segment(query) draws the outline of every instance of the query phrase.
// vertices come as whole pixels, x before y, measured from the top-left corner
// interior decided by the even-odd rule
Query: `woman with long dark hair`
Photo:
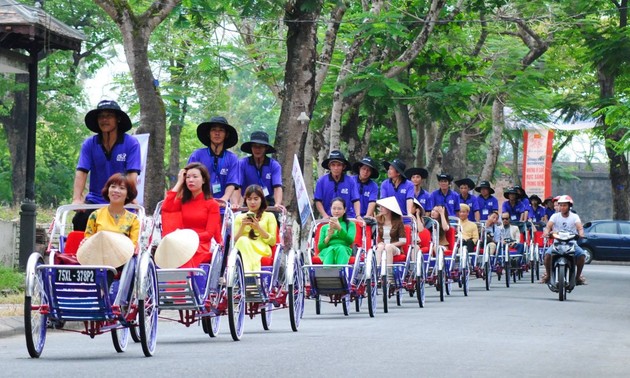
[[[271,256],[271,248],[276,242],[277,222],[273,214],[264,210],[268,208],[263,189],[258,185],[251,185],[246,188],[244,196],[248,211],[237,216],[234,223],[234,227],[237,231],[234,237],[235,241],[235,246],[240,252],[242,257],[245,272],[261,271],[261,260],[263,256]]]
[[[222,243],[221,228],[221,221],[218,203],[213,199],[210,187],[210,176],[206,167],[200,163],[191,163],[178,172],[178,180],[174,187],[167,193],[162,205],[163,236],[178,228],[191,229],[199,234],[199,246],[193,257],[181,267],[198,267],[203,263],[209,263],[211,259],[211,240],[214,239],[215,243]]]

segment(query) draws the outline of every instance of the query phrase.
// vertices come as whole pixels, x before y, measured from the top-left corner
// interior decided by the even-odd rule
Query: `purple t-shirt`
[[[391,179],[387,179],[381,183],[380,194],[380,199],[386,198],[392,196],[396,197],[396,199],[402,211],[403,215],[407,215],[407,199],[414,199],[414,186],[412,182],[406,179],[397,186],[399,187],[394,187]]]
[[[237,189],[240,187],[240,178],[238,166],[238,156],[229,151],[223,150],[221,154],[217,156],[207,146],[194,151],[188,159],[188,163],[197,162],[204,164],[207,168],[210,174],[210,186],[214,198],[221,198],[225,193],[227,186],[232,185]]]
[[[510,220],[513,221],[520,221],[521,214],[525,211],[525,207],[523,203],[521,201],[517,201],[515,205],[514,206],[510,205],[510,201],[505,201],[502,206],[502,213],[508,213],[510,216]]]
[[[468,205],[470,207],[470,211],[468,216],[468,220],[475,222],[476,221],[475,216],[475,212],[479,211],[479,207],[478,200],[477,196],[473,195],[469,193],[468,197],[464,200],[460,193],[459,197],[460,201],[460,205],[463,203]]]
[[[359,201],[359,193],[355,181],[350,177],[343,173],[339,182],[334,181],[331,174],[326,174],[318,179],[315,187],[314,200],[321,202],[326,213],[330,216],[330,210],[333,198],[340,197],[345,200],[346,208],[346,213],[348,218],[355,218],[356,216],[354,209],[354,202]]]
[[[86,197],[86,202],[97,203],[107,203],[101,194],[102,189],[107,181],[113,174],[118,173],[125,174],[133,172],[140,173],[141,169],[141,164],[140,145],[136,138],[126,134],[122,134],[114,145],[110,154],[107,155],[103,147],[100,134],[98,134],[86,139],[82,145],[76,169],[90,174],[89,181],[89,191]]]
[[[367,212],[368,207],[371,202],[376,202],[378,194],[378,185],[371,178],[365,183],[360,182],[358,174],[357,176],[352,176],[357,186],[360,198],[361,212],[361,216],[365,216]]]
[[[430,193],[422,188],[421,188],[420,192],[416,195],[414,189],[414,195],[415,197],[422,206],[425,212],[429,212],[433,209],[433,204]]]
[[[244,157],[239,160],[239,168],[241,180],[241,192],[244,197],[246,188],[251,185],[258,185],[262,187],[269,206],[275,205],[274,195],[274,188],[282,187],[282,177],[281,166],[277,160],[267,157],[266,156],[260,169],[256,167],[253,157]]]
[[[449,189],[446,195],[443,194],[440,189],[438,189],[431,193],[431,197],[433,202],[433,206],[444,206],[447,210],[449,216],[456,216],[456,214],[460,209],[460,198],[459,194]]]
[[[487,220],[490,214],[494,211],[498,211],[499,209],[498,202],[497,198],[491,195],[486,199],[480,195],[477,198],[478,206],[480,213],[480,220]]]

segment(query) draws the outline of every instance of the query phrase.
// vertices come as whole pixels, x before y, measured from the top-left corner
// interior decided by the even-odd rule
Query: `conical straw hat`
[[[402,215],[402,211],[398,203],[398,202],[394,196],[390,196],[376,201],[377,204],[384,207],[393,212],[399,215]]]
[[[81,265],[103,265],[115,267],[121,266],[128,262],[132,256],[134,251],[134,245],[130,238],[123,234],[110,231],[99,231],[84,241],[78,249],[77,254],[77,259]]]
[[[190,229],[178,229],[165,236],[161,241],[155,253],[154,259],[158,267],[166,269],[170,269],[177,268],[189,261],[193,256],[197,250],[199,245],[199,237],[197,233]]]

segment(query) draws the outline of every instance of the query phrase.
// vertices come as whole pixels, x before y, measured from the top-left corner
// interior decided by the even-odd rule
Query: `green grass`
[[[38,224],[46,223],[50,223],[54,218],[56,209],[54,208],[45,207],[37,206],[37,213],[36,220]],[[20,206],[13,207],[5,206],[0,206],[0,220],[9,221],[15,220],[20,218]]]
[[[0,267],[0,292],[11,293],[17,293],[22,291],[24,286],[24,273],[19,272],[13,269],[1,266]]]

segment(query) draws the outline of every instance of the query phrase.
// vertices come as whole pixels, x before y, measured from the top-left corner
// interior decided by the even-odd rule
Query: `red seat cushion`
[[[425,228],[423,230],[419,232],[420,246],[421,249],[427,249],[430,247],[431,239],[431,234],[429,230]]]
[[[263,256],[261,259],[261,266],[272,266],[278,246],[281,243],[280,238],[280,227],[276,227],[276,244],[270,247],[272,252],[270,256]]]
[[[535,231],[534,236],[534,240],[536,244],[540,247],[544,247],[544,242],[543,231]]]
[[[71,256],[76,255],[79,246],[85,237],[85,233],[82,231],[72,231],[65,237],[65,241],[63,244],[63,249],[61,252],[66,255]]]
[[[402,254],[401,252],[401,254],[394,256],[393,257],[393,261],[394,263],[401,262],[405,262],[406,260],[406,254]]]
[[[316,255],[312,257],[312,263],[315,264],[320,265],[322,264],[322,260],[320,259],[318,255]]]

